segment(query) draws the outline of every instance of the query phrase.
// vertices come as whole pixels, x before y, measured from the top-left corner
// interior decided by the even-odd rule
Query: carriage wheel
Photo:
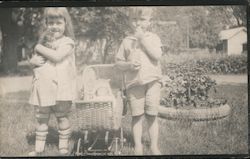
[[[124,142],[127,140],[124,138],[123,130],[124,129],[120,128],[118,133],[120,134],[114,139],[114,155],[121,155],[122,154],[122,150],[124,146]]]
[[[124,129],[120,128],[120,148],[122,149],[124,145],[125,140],[123,132],[123,130]]]
[[[115,148],[114,152],[114,155],[119,155],[120,154],[120,150],[118,150],[119,146],[118,147],[119,138],[117,137],[116,136],[114,140],[116,141],[114,141],[115,143],[114,147],[115,145],[114,150]]]
[[[109,131],[106,131],[105,136],[105,145],[108,145],[109,137]]]
[[[76,150],[76,146],[77,147],[74,141],[75,140],[69,140],[69,151],[71,155],[74,155],[74,150]]]
[[[88,140],[88,131],[85,131],[84,134],[84,146],[86,143],[87,145],[89,141]]]
[[[81,148],[81,138],[79,138],[77,144],[76,152],[75,155],[78,156],[82,155]]]
[[[118,154],[121,155],[122,153],[123,148],[124,146],[125,141],[126,143],[126,138],[124,138],[124,133],[123,128],[120,128],[120,133],[119,146],[119,150]]]

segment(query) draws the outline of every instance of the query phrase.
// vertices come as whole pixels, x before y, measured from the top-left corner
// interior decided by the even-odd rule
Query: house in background
[[[239,55],[243,52],[246,51],[247,47],[247,31],[245,27],[240,27],[231,29],[223,30],[222,30],[219,35],[219,37],[222,42],[219,46],[219,50],[228,55]]]

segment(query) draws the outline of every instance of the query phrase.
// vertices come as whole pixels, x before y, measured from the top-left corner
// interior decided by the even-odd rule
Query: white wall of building
[[[242,44],[247,42],[247,33],[244,31],[242,31],[240,32],[229,39],[228,40],[228,49],[227,51],[228,55],[238,55],[242,53],[243,49],[243,48]]]

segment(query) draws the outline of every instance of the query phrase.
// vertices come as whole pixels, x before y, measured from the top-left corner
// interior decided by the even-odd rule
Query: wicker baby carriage
[[[78,140],[75,145],[75,155],[91,155],[106,154],[119,155],[123,147],[124,140],[123,135],[123,130],[121,127],[121,123],[123,107],[122,98],[122,73],[116,68],[111,64],[104,64],[102,65],[95,65],[87,66],[84,70],[80,86],[79,96],[75,103],[75,108],[74,115],[77,120],[73,123],[77,129],[84,132],[82,136]]]

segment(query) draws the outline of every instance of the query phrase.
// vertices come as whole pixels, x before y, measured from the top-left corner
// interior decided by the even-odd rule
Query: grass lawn
[[[232,114],[227,118],[215,121],[191,122],[193,121],[174,121],[163,119],[159,119],[160,129],[159,143],[162,153],[168,155],[199,154],[248,154],[248,93],[247,84],[241,84],[237,85],[217,85],[217,95],[221,97],[225,97],[232,108]],[[35,137],[34,131],[35,127],[34,107],[28,105],[27,103],[29,92],[25,91],[20,91],[15,93],[10,93],[5,96],[0,98],[0,127],[1,131],[0,146],[0,156],[27,156],[29,151],[33,150]],[[55,117],[52,114],[50,122],[49,134],[47,140],[46,150],[44,155],[49,156],[59,155],[57,149],[58,137],[56,121]],[[130,130],[131,117],[128,115],[123,121],[122,127],[125,129],[125,135],[128,141],[123,152],[124,155],[133,155],[132,148],[127,145],[133,145]],[[143,142],[145,149],[145,155],[150,154],[149,147],[150,140],[148,134],[144,133],[143,138]],[[73,143],[79,134],[75,128],[73,128],[74,133],[71,138],[71,142]],[[147,130],[145,126],[143,130]]]

